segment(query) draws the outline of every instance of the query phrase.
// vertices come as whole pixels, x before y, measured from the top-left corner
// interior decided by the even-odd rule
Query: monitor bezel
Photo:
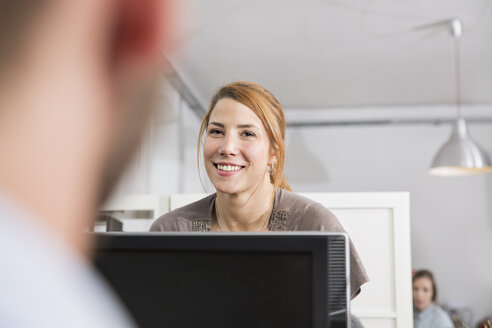
[[[319,277],[328,276],[328,238],[343,238],[345,243],[346,279],[346,298],[347,310],[346,315],[347,327],[350,328],[350,276],[349,239],[347,234],[342,232],[211,232],[154,232],[150,233],[95,232],[90,233],[95,240],[95,252],[107,250],[155,250],[188,251],[198,250],[203,251],[219,251],[299,252],[312,252],[312,318],[313,328],[326,328],[329,322],[328,313],[328,279],[322,279]],[[238,243],[238,239],[242,240]]]

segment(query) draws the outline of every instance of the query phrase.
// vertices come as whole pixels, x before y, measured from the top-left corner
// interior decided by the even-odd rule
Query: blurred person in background
[[[96,273],[89,262],[91,245],[87,231],[102,201],[107,197],[138,144],[151,116],[151,98],[159,77],[163,50],[167,49],[169,33],[168,23],[169,4],[163,0],[0,0],[0,156],[0,327],[129,327],[134,325],[107,286]]]
[[[437,290],[435,281],[432,273],[427,270],[419,270],[414,273],[412,281],[413,287],[414,319],[414,324],[415,328],[453,328],[455,327],[448,313],[436,304],[437,296]]]

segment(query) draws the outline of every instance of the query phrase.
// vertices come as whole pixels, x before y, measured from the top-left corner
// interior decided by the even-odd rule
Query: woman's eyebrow
[[[236,126],[239,128],[254,128],[260,130],[260,128],[255,124],[241,124]]]
[[[218,126],[222,128],[224,128],[224,124],[216,122],[209,122],[209,125],[214,125]]]
[[[254,128],[260,130],[261,130],[259,126],[255,124],[240,124],[236,126],[239,128]],[[209,125],[214,125],[223,128],[225,127],[225,125],[221,123],[217,122],[209,122]]]

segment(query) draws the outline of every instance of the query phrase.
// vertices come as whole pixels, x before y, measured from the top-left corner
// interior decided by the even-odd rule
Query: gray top
[[[428,308],[423,311],[419,313],[415,310],[415,322],[414,324],[415,328],[454,328],[454,325],[448,313],[446,312],[436,304],[432,303]]]
[[[335,215],[321,204],[283,189],[277,188],[275,195],[273,209],[268,226],[269,231],[318,231],[345,232]],[[200,200],[174,210],[165,214],[156,220],[151,226],[150,231],[162,231],[205,232],[211,230],[211,219],[215,206],[216,194],[212,194]],[[351,294],[353,299],[360,292],[360,288],[368,279],[366,272],[353,244],[350,241],[350,254]]]

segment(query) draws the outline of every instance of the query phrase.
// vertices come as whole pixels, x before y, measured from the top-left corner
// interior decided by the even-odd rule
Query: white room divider
[[[363,285],[361,294],[352,301],[352,313],[359,317],[365,328],[413,328],[413,308],[412,301],[410,231],[409,206],[409,193],[403,192],[393,192],[391,193],[305,193],[304,196],[319,202],[334,212],[350,236],[357,249],[367,271],[370,280],[367,284]]]

